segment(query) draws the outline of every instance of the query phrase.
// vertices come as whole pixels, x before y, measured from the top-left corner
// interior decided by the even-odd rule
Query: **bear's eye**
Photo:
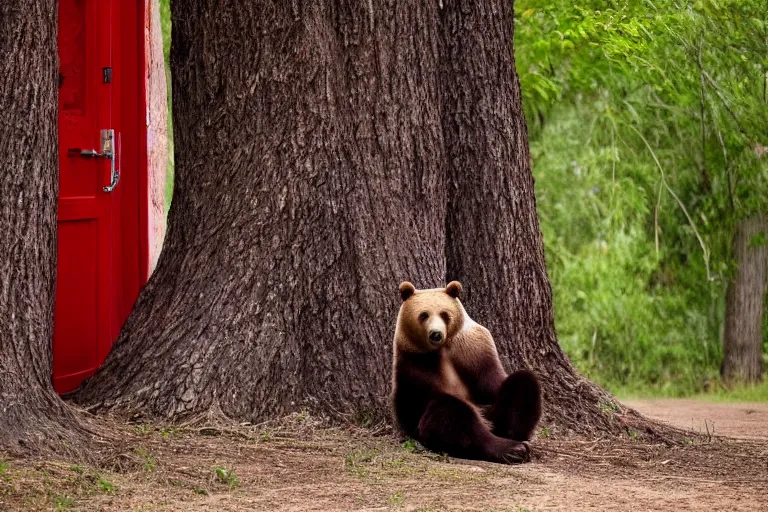
[[[419,321],[423,323],[424,322],[429,318],[429,314],[427,312],[423,312],[418,316]]]
[[[451,318],[449,313],[445,312],[443,312],[442,311],[441,316],[446,325],[449,324]]]

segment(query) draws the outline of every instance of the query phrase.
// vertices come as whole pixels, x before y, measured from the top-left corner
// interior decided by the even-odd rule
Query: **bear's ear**
[[[446,293],[454,298],[458,298],[461,294],[463,290],[461,283],[458,281],[451,281],[446,287]]]
[[[399,289],[400,295],[403,301],[404,301],[414,294],[416,290],[413,284],[407,281],[400,283]]]

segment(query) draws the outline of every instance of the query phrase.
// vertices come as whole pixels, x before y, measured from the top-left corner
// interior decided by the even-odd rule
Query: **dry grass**
[[[324,510],[476,510],[480,511],[565,510],[698,510],[703,509],[758,510],[768,494],[768,443],[761,440],[698,439],[684,446],[647,445],[636,441],[553,439],[544,430],[534,443],[534,462],[511,467],[485,463],[460,461],[424,452],[412,443],[403,444],[388,435],[373,435],[363,428],[325,429],[306,414],[295,415],[276,424],[255,426],[191,425],[179,428],[156,425],[126,425],[102,419],[102,428],[111,430],[120,443],[104,447],[95,465],[79,465],[57,460],[10,460],[0,455],[0,510],[115,510]]]

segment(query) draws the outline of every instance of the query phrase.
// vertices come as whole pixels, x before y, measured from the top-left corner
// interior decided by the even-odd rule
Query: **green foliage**
[[[53,506],[54,510],[59,511],[70,510],[74,505],[74,501],[71,497],[65,496],[57,496],[53,498]]]
[[[157,459],[149,452],[143,448],[138,448],[133,451],[140,461],[142,465],[142,469],[146,472],[153,472],[157,464]]]
[[[709,401],[736,402],[768,402],[768,379],[756,386],[740,386],[729,389],[724,386],[719,386],[715,390],[705,394],[699,395],[696,398]]]
[[[530,131],[538,207],[555,299],[556,323],[561,344],[580,370],[615,391],[675,395],[696,393],[717,385],[721,351],[720,340],[726,283],[732,268],[730,248],[733,227],[739,219],[768,208],[768,157],[762,156],[768,143],[768,36],[765,4],[757,1],[703,0],[694,2],[593,0],[576,5],[565,1],[519,0],[516,4],[516,55]]]
[[[215,473],[216,479],[221,483],[227,485],[231,490],[239,485],[239,481],[234,469],[219,467],[215,467]]]
[[[405,501],[405,497],[403,493],[400,491],[397,492],[393,494],[391,494],[388,498],[389,504],[393,506],[398,506],[403,505]]]
[[[106,480],[103,477],[99,477],[98,482],[99,485],[101,489],[104,493],[111,493],[114,489],[114,485],[110,482]]]
[[[174,141],[172,115],[172,94],[170,68],[171,21],[170,8],[170,0],[160,0],[160,14],[163,39],[163,49],[165,64],[167,85],[168,89],[168,141],[169,161],[167,170],[166,189],[165,197],[166,203],[166,215],[170,207],[172,201],[174,178]]]

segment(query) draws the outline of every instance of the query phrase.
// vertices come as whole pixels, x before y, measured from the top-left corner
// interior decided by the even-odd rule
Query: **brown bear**
[[[541,389],[533,373],[523,370],[507,375],[503,369],[491,333],[469,317],[459,299],[463,287],[457,280],[443,288],[418,290],[409,282],[403,282],[399,288],[402,301],[395,331],[394,344],[392,404],[396,423],[405,434],[421,442],[426,448],[460,458],[507,463],[521,462],[530,459],[528,442],[541,416]]]

